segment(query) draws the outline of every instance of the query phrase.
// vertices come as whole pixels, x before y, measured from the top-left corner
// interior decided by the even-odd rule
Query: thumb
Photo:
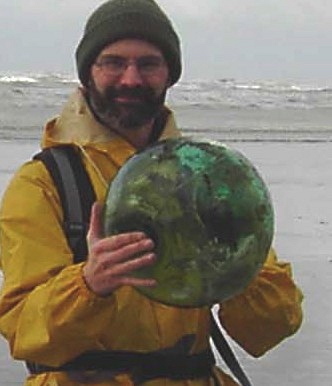
[[[91,210],[89,229],[87,235],[87,241],[89,246],[93,244],[97,241],[102,237],[102,220],[101,222],[102,217],[102,213],[103,205],[99,202],[95,202],[92,207]]]

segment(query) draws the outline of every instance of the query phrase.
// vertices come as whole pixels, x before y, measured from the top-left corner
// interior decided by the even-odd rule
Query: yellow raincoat
[[[98,297],[87,288],[82,277],[82,264],[72,265],[72,254],[62,231],[62,213],[57,193],[48,173],[40,161],[33,160],[26,163],[17,171],[4,195],[0,214],[1,228],[1,265],[5,276],[0,301],[0,331],[9,342],[11,353],[14,358],[52,366],[59,366],[88,350],[123,350],[147,352],[173,346],[184,335],[192,334],[196,336],[192,349],[193,354],[202,350],[208,346],[209,314],[207,308],[187,309],[172,308],[149,300],[130,287],[122,287],[106,298]],[[292,280],[289,264],[278,262],[272,251],[265,265],[258,276],[243,293],[223,303],[219,312],[220,321],[232,338],[248,352],[254,356],[260,356],[297,330],[301,323],[301,293]],[[61,115],[47,124],[41,146],[46,147],[64,143],[73,143],[81,149],[86,167],[99,200],[104,200],[106,188],[121,166],[136,150],[122,138],[107,130],[94,119],[79,89],[70,99]],[[32,386],[51,385],[68,386],[85,384],[83,378],[90,379],[89,385],[132,385],[130,378],[124,373],[113,378],[91,373],[81,375],[81,381],[71,379],[69,374],[57,372],[29,376],[25,384]],[[151,385],[181,385],[200,386],[212,384],[212,380],[176,381],[158,379],[147,383]],[[171,112],[161,137],[179,136],[178,132]],[[237,384],[225,374],[218,372],[226,386]]]

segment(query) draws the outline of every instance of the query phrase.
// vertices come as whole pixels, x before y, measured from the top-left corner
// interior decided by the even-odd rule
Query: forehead
[[[109,55],[118,55],[126,57],[135,57],[149,55],[154,55],[163,57],[161,50],[156,46],[146,41],[138,39],[124,39],[117,41],[106,46],[105,46],[98,56]]]

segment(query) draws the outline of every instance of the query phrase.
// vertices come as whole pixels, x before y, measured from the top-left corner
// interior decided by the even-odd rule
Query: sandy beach
[[[299,142],[238,142],[229,144],[243,152],[256,166],[270,187],[276,214],[276,233],[274,243],[280,258],[292,262],[295,279],[304,292],[304,322],[298,333],[258,360],[249,357],[239,348],[235,347],[237,353],[255,386],[330,386],[332,382],[332,371],[330,366],[332,359],[332,305],[331,301],[332,285],[332,207],[331,203],[332,191],[332,142],[307,143]],[[1,162],[0,169],[0,193],[1,195],[14,169],[37,150],[37,142],[19,143],[12,141],[2,141],[0,145]],[[0,338],[0,386],[22,385],[26,373],[23,364],[12,361],[9,356],[6,342]]]

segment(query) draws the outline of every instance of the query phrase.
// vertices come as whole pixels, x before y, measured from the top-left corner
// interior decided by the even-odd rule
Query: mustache
[[[125,97],[139,99],[150,102],[151,101],[155,99],[154,91],[152,88],[148,87],[136,86],[138,87],[129,87],[123,86],[119,88],[116,88],[111,86],[107,88],[106,88],[104,92],[104,96],[109,100],[113,100],[114,98],[121,97]]]

